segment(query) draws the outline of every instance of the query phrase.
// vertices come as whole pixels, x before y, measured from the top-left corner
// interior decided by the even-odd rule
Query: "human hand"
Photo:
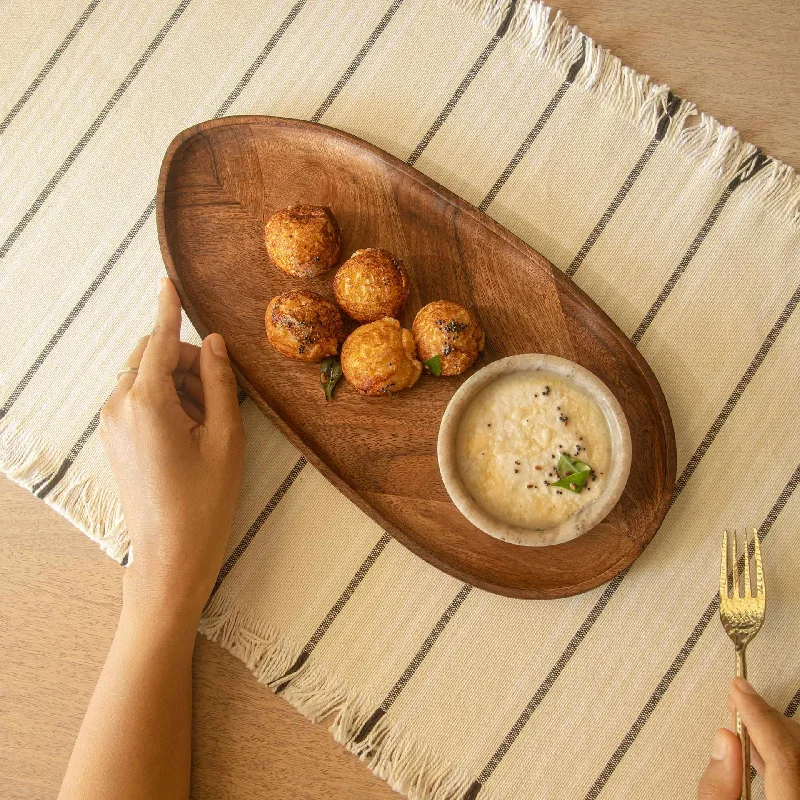
[[[132,559],[124,577],[123,603],[151,615],[177,617],[195,626],[220,569],[240,487],[244,445],[244,432],[237,400],[236,384],[222,336],[211,333],[199,347],[180,342],[180,302],[172,282],[162,278],[159,292],[157,321],[149,338],[143,339],[128,359],[127,368],[138,367],[138,374],[123,374],[99,418],[101,439],[117,483],[131,542]]]
[[[766,800],[800,800],[800,725],[767,704],[746,680],[738,678],[731,682],[728,703],[731,710],[737,709],[750,736],[753,764],[764,779]],[[715,733],[711,759],[700,782],[698,793],[698,800],[739,800],[741,789],[741,747],[738,737],[731,730],[721,729]]]

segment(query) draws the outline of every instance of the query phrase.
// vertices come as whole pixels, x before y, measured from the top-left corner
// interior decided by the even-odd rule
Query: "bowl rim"
[[[570,360],[548,354],[530,353],[501,358],[478,370],[463,383],[450,399],[441,420],[437,442],[437,455],[441,477],[451,499],[460,512],[482,532],[509,543],[527,546],[547,546],[569,541],[592,529],[608,515],[621,497],[629,477],[632,455],[631,437],[626,417],[618,400],[608,386],[589,370]],[[456,436],[463,413],[475,396],[487,386],[505,375],[540,370],[556,374],[590,395],[601,408],[610,430],[612,461],[604,491],[563,522],[546,528],[524,528],[505,523],[491,516],[473,499],[462,482],[457,466],[455,451]]]

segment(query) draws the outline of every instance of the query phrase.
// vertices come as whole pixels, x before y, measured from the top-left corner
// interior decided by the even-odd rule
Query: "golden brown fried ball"
[[[344,376],[360,394],[372,396],[394,393],[412,386],[419,379],[423,365],[417,360],[413,337],[410,331],[402,328],[396,319],[385,318],[357,328],[344,342],[341,352],[341,364]]]
[[[441,359],[441,374],[447,376],[458,375],[467,370],[474,362],[485,343],[485,336],[482,327],[472,312],[457,303],[448,301],[435,301],[425,306],[417,314],[411,327],[420,359],[426,361],[438,354]]]
[[[402,262],[390,253],[381,249],[370,248],[356,251],[337,271],[334,280],[334,290],[337,301],[343,310],[351,317],[360,322],[371,322],[387,317],[398,317],[409,295],[409,286],[408,275]]]
[[[316,293],[301,290],[288,292],[274,297],[268,305],[265,316],[266,335],[273,347],[282,355],[295,360],[307,362],[318,362],[329,356],[335,355],[345,337],[345,327],[340,313],[334,304]]]
[[[336,220],[329,208],[310,205],[297,205],[278,211],[270,218],[265,227],[265,242],[269,256],[279,268],[290,275],[298,277],[315,277],[325,272],[337,262],[340,248],[340,231]]]

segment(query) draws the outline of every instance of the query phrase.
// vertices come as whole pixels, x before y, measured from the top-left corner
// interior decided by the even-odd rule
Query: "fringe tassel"
[[[461,800],[476,776],[469,776],[434,752],[430,746],[422,743],[388,714],[380,719],[365,739],[357,744],[353,741],[374,709],[370,709],[367,714],[340,714],[331,729],[336,740],[343,744],[356,755],[379,777],[384,780],[396,791],[406,795],[413,800]],[[481,800],[496,800],[496,796],[487,788],[481,791]]]
[[[101,486],[93,476],[80,475],[74,468],[65,478],[45,499],[48,504],[65,517],[118,562],[128,550],[129,541],[123,520],[120,502],[113,485]],[[0,424],[0,470],[25,488],[34,491],[54,475],[61,465],[63,457],[56,455],[36,436],[24,430],[7,416]]]
[[[564,18],[560,11],[556,12],[537,0],[522,0],[518,3],[504,38],[522,49],[540,64],[563,78],[578,57],[585,42],[586,60],[573,85],[593,96],[603,105],[612,109],[650,136],[655,134],[659,117],[666,106],[669,86],[652,82],[649,76],[641,74],[626,66],[607,49],[597,44]],[[682,99],[663,142],[702,171],[708,172],[726,182],[732,179],[741,163],[759,148],[746,142],[734,128],[726,126],[707,114],[698,112],[694,102]],[[744,195],[763,204],[767,210],[794,223],[800,222],[800,178],[792,167],[773,159],[767,168],[742,187]],[[510,6],[510,0],[498,4],[493,0],[445,0],[471,15],[490,32],[496,31]]]
[[[296,709],[314,723],[334,715],[330,729],[337,741],[359,757],[376,775],[413,800],[460,800],[474,779],[436,754],[388,714],[379,721],[364,740],[356,744],[355,739],[380,703],[380,699],[367,698],[352,691],[313,658],[309,658],[293,675],[281,695]],[[301,646],[288,640],[271,625],[264,623],[255,613],[238,611],[229,600],[218,594],[212,598],[201,619],[200,632],[244,662],[259,682],[272,689],[284,682],[284,676],[301,652]],[[498,800],[488,789],[481,792],[481,800]]]
[[[17,483],[30,490],[53,474],[61,462],[37,437],[26,431],[7,416],[0,424],[0,470]]]
[[[79,529],[100,545],[101,549],[116,561],[120,561],[129,550],[129,539],[118,494],[112,482],[108,485],[100,485],[94,477],[80,474],[73,468],[61,483],[45,498],[46,502],[57,510]]]

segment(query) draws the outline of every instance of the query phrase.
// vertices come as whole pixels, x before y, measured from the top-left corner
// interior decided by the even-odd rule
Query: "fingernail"
[[[751,695],[757,694],[756,690],[752,686],[746,679],[742,678],[736,678],[734,682],[736,686],[736,688],[744,694]]]
[[[212,351],[215,355],[223,357],[227,355],[225,342],[222,336],[218,334],[210,334],[209,337],[210,346]]]
[[[721,731],[717,731],[714,737],[712,748],[711,757],[712,759],[721,761],[726,759],[728,751],[728,742],[727,738]]]

